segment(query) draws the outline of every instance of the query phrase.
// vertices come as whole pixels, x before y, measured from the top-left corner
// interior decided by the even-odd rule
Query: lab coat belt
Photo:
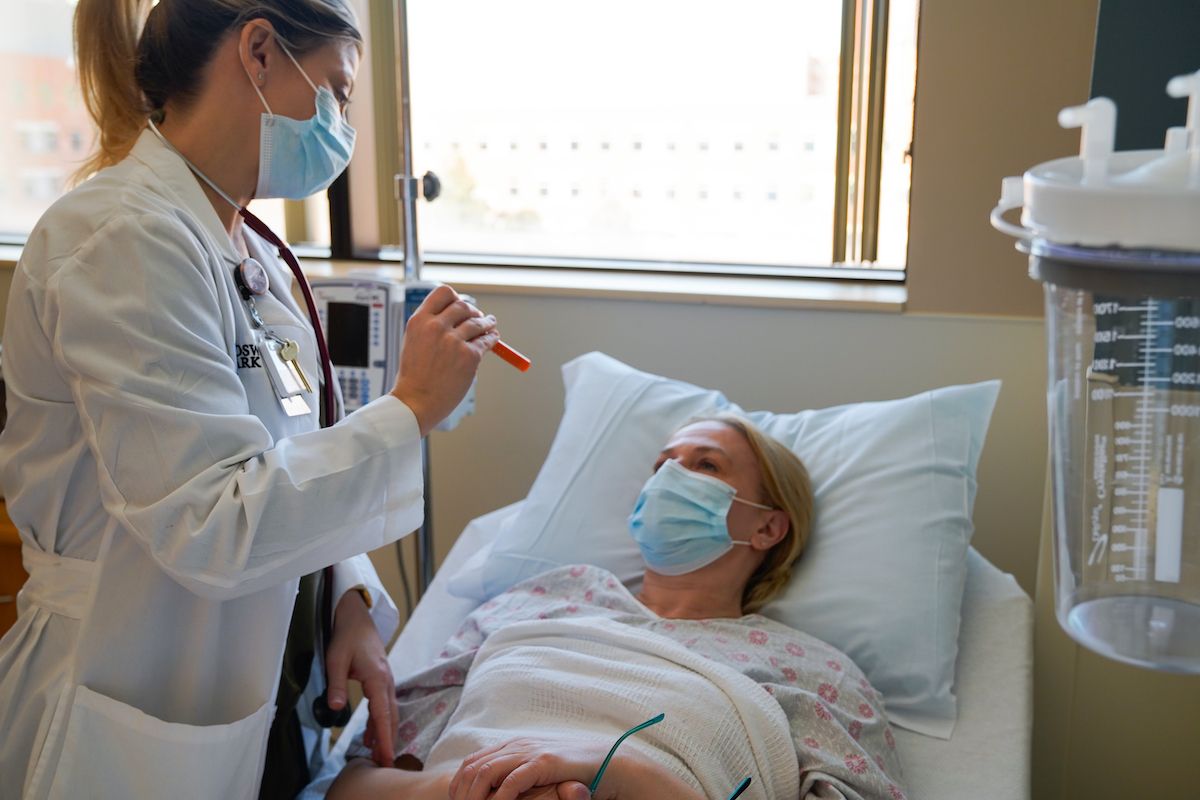
[[[96,568],[96,562],[66,557],[41,551],[24,544],[22,552],[24,566],[30,577],[21,590],[18,597],[25,602],[73,619],[81,619],[86,607]]]

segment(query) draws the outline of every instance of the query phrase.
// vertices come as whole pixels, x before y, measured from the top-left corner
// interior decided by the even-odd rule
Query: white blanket
[[[489,638],[475,658],[458,707],[426,762],[426,769],[456,768],[465,757],[478,749],[517,737],[560,739],[582,737],[612,741],[629,728],[664,711],[665,720],[628,738],[621,746],[651,757],[710,798],[725,798],[747,774],[754,779],[744,798],[796,798],[800,785],[797,756],[785,715],[774,698],[752,680],[665,637],[603,619],[580,621],[552,619],[515,623]]]

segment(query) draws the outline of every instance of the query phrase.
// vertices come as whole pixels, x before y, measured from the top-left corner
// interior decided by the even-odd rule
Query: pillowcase
[[[816,511],[813,532],[786,591],[761,613],[832,644],[852,658],[882,695],[892,723],[928,735],[948,739],[955,723],[954,670],[978,462],[1000,381],[939,389],[900,400],[856,404],[789,414],[743,411],[720,393],[639,371],[601,353],[589,353],[563,365],[566,399],[564,415],[548,456],[520,512],[497,535],[489,551],[476,555],[449,583],[450,592],[483,601],[538,573],[566,564],[589,563],[606,568],[636,590],[646,566],[627,529],[627,518],[660,450],[672,433],[691,417],[721,411],[739,412],[791,449],[804,461],[813,482]]]

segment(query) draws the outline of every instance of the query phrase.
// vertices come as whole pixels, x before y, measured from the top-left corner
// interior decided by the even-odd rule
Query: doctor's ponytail
[[[78,0],[74,21],[75,50],[83,101],[98,130],[97,149],[73,176],[78,181],[127,157],[150,117],[162,114],[169,101],[182,109],[200,91],[204,69],[225,36],[253,19],[267,20],[297,58],[336,38],[352,41],[361,48],[363,40],[348,0],[137,0]]]
[[[75,53],[83,102],[98,129],[97,150],[87,159],[73,177],[78,181],[104,167],[114,164],[126,156],[147,120],[145,101],[134,76],[138,40],[153,0],[78,0],[74,17]]]

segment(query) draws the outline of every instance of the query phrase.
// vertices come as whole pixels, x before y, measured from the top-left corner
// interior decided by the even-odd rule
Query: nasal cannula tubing
[[[621,735],[616,741],[608,753],[588,788],[589,794],[594,795],[605,772],[610,762],[618,747],[625,739],[643,729],[661,722],[665,717],[665,713],[661,713],[656,716],[630,729]]]
[[[659,723],[665,719],[665,713],[661,713],[656,716],[635,726],[624,733],[618,738],[609,751],[588,788],[589,795],[594,795],[606,770],[619,746],[630,736],[644,729]],[[726,799],[734,800],[744,793],[752,782],[752,777],[746,776]]]

